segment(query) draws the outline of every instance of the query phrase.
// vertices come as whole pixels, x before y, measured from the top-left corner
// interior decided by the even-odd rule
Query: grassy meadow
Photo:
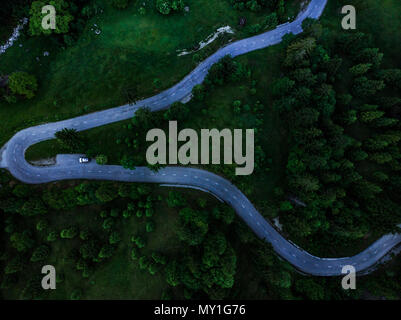
[[[236,39],[248,36],[238,25],[240,16],[246,16],[248,25],[260,22],[268,12],[253,13],[248,10],[240,12],[233,9],[228,0],[213,1],[205,0],[187,0],[190,11],[166,16],[157,13],[153,6],[153,2],[146,2],[146,15],[138,14],[140,2],[131,1],[129,7],[124,10],[113,9],[107,1],[102,1],[104,10],[90,20],[74,45],[64,48],[47,36],[33,37],[22,35],[12,48],[0,57],[0,74],[9,74],[15,71],[25,71],[33,74],[38,78],[39,88],[35,97],[30,100],[20,100],[15,104],[9,104],[4,101],[0,101],[0,117],[2,124],[0,131],[0,144],[4,143],[17,131],[35,124],[59,120],[98,110],[110,108],[127,103],[133,93],[139,98],[150,96],[176,83],[196,66],[192,55],[177,56],[180,50],[189,50],[212,34],[220,27],[229,25],[235,30],[235,34],[222,37],[200,51],[205,55],[211,54],[230,39]],[[300,0],[291,0],[288,11],[291,15],[298,10]],[[156,88],[153,82],[157,78],[162,84]],[[102,32],[98,35],[94,33],[96,29]],[[49,56],[44,56],[45,51],[49,52]]]

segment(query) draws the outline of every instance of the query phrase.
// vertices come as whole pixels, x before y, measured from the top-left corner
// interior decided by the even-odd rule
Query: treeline
[[[240,11],[247,9],[254,12],[259,12],[263,10],[263,9],[267,9],[271,11],[272,12],[277,12],[279,16],[283,16],[285,12],[285,6],[286,2],[283,0],[230,0],[232,6],[236,9]]]
[[[266,16],[259,22],[254,24],[248,25],[245,17],[242,17],[240,24],[241,27],[244,27],[245,32],[250,35],[260,33],[267,30],[276,28],[278,24],[282,23],[287,22],[286,15],[287,9],[286,7],[287,3],[283,0],[230,0],[231,4],[233,8],[241,12],[249,10],[249,11],[257,13],[264,12],[266,11]]]
[[[305,32],[299,37],[286,36],[287,47],[283,62],[283,76],[274,83],[272,93],[276,98],[274,106],[280,111],[291,137],[287,167],[286,188],[285,193],[279,190],[278,194],[294,195],[307,205],[302,207],[284,198],[280,205],[281,217],[286,231],[296,239],[310,239],[310,248],[316,249],[334,243],[352,246],[355,240],[364,238],[368,233],[382,234],[396,231],[401,220],[399,192],[400,188],[401,130],[399,121],[401,70],[381,68],[383,55],[368,35],[358,32],[342,33],[333,40],[317,21],[306,20],[303,25]]]

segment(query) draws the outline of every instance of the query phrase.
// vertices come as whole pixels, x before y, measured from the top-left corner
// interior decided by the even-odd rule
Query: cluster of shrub
[[[9,103],[15,103],[19,99],[32,99],[35,95],[38,88],[38,84],[37,80],[35,76],[22,71],[18,71],[10,74],[11,75],[0,76],[0,97]]]
[[[160,13],[164,15],[168,15],[172,13],[177,12],[183,11],[185,7],[185,3],[184,0],[156,0],[155,3],[156,10]],[[111,3],[115,8],[120,9],[124,9],[128,7],[130,0],[111,0]],[[138,11],[141,15],[146,13],[146,9],[145,5],[141,5]]]
[[[237,10],[241,11],[245,9],[248,9],[254,12],[259,12],[265,9],[272,11],[284,12],[285,5],[285,1],[283,0],[230,0],[232,6]]]
[[[180,255],[169,258],[165,268],[166,281],[170,286],[181,289],[186,299],[198,297],[209,297],[213,299],[221,299],[227,296],[233,286],[236,272],[237,258],[236,253],[227,238],[227,234],[235,217],[234,210],[224,205],[217,205],[212,209],[204,198],[199,198],[195,206],[190,206],[186,197],[181,192],[171,191],[166,199],[168,207],[176,209],[180,219],[180,224],[176,232],[183,245]]]

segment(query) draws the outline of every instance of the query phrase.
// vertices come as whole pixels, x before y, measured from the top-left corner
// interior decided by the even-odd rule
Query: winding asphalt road
[[[127,170],[119,166],[100,166],[93,162],[83,165],[78,163],[78,155],[59,155],[55,166],[38,167],[30,164],[25,160],[25,152],[29,146],[44,140],[53,139],[56,132],[64,128],[74,128],[81,131],[131,118],[139,107],[146,106],[155,111],[167,108],[174,102],[188,98],[194,86],[202,83],[210,67],[224,56],[229,54],[233,57],[270,46],[281,42],[283,36],[288,33],[298,34],[302,32],[302,21],[308,17],[318,19],[324,10],[327,0],[312,0],[306,10],[299,14],[295,21],[282,25],[271,31],[232,43],[222,48],[203,62],[179,83],[171,88],[157,95],[138,102],[134,105],[127,105],[63,121],[36,126],[22,130],[15,134],[0,151],[0,167],[8,169],[14,177],[28,184],[39,184],[55,181],[77,179],[122,181],[127,182],[138,182],[187,187],[207,191],[234,208],[237,213],[259,237],[271,243],[275,251],[299,270],[307,274],[322,276],[332,276],[341,275],[342,267],[346,265],[353,265],[359,273],[368,270],[378,262],[401,242],[401,234],[392,234],[384,236],[364,251],[353,257],[339,258],[321,258],[311,255],[283,237],[272,225],[268,223],[241,191],[225,179],[210,172],[198,169],[183,167],[167,167],[155,173],[146,168],[141,167],[134,170]]]

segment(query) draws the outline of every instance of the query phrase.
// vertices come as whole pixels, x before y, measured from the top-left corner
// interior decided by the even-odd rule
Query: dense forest
[[[307,206],[294,206],[288,202],[282,202],[281,209],[286,212],[283,216],[287,230],[296,238],[310,238],[312,243],[336,244],[354,241],[363,237],[369,232],[381,234],[397,231],[397,224],[401,223],[400,208],[400,147],[401,133],[399,120],[400,114],[401,70],[380,67],[384,55],[375,46],[370,36],[361,32],[344,33],[334,37],[317,22],[305,21],[303,35],[289,42],[283,62],[284,76],[273,84],[272,94],[277,97],[274,106],[280,111],[290,133],[285,192],[295,195]]]

